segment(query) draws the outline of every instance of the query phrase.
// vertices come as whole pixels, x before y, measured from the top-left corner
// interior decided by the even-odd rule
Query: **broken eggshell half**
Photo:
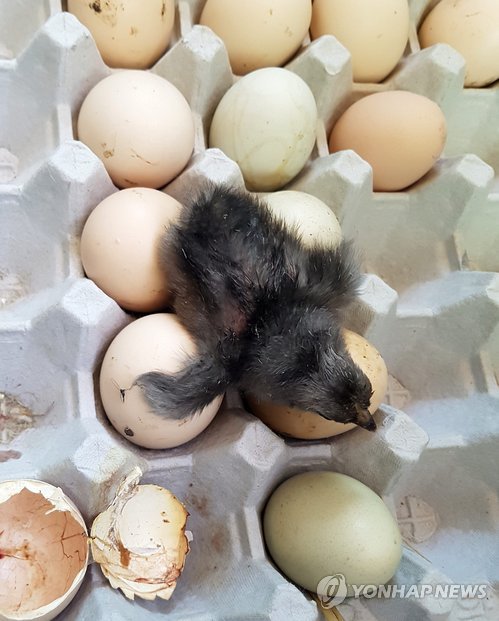
[[[113,588],[119,588],[127,598],[132,599],[137,596],[150,601],[158,597],[166,600],[170,598],[176,586],[176,582],[182,572],[192,536],[189,531],[185,531],[186,521],[189,514],[185,508],[171,492],[156,485],[138,485],[142,472],[136,467],[122,482],[111,505],[94,520],[91,531],[91,549],[94,560],[100,564],[101,569]]]
[[[86,571],[89,553],[86,525],[78,509],[60,488],[41,481],[25,479],[0,481],[0,620],[50,620],[57,616],[72,600],[81,584]]]

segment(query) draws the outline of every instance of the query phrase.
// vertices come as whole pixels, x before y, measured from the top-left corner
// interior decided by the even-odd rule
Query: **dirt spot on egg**
[[[95,0],[95,1],[90,3],[89,6],[94,12],[98,14],[102,12],[101,3],[100,5],[100,0]]]

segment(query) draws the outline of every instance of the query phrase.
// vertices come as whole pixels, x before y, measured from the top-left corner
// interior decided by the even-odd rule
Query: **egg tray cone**
[[[499,434],[499,236],[499,132],[496,121],[499,103],[498,87],[463,89],[464,61],[453,49],[442,45],[419,51],[416,27],[429,2],[413,0],[410,46],[396,70],[382,85],[352,84],[349,53],[330,35],[305,46],[287,66],[307,81],[317,99],[320,116],[316,146],[308,165],[287,187],[307,191],[325,201],[339,218],[345,235],[354,238],[363,252],[366,275],[348,327],[366,336],[381,352],[391,373],[387,399],[376,415],[377,434],[358,429],[322,442],[285,441],[244,410],[237,395],[229,394],[223,410],[203,434],[184,446],[169,451],[149,451],[130,444],[111,428],[100,405],[94,378],[109,342],[132,318],[83,275],[78,247],[82,226],[95,204],[116,190],[98,158],[74,138],[73,123],[86,92],[111,71],[103,63],[88,31],[55,0],[0,2],[0,418],[0,478],[38,478],[60,486],[75,501],[88,523],[110,503],[120,479],[138,464],[145,472],[144,481],[166,486],[186,504],[194,539],[184,572],[170,602],[130,602],[110,587],[97,566],[91,566],[75,599],[63,614],[64,619],[162,619],[203,621],[249,619],[312,621],[322,618],[312,599],[285,579],[268,558],[262,536],[260,513],[271,491],[286,477],[305,470],[326,468],[354,476],[382,495],[396,515],[407,546],[394,581],[397,585],[467,583],[499,584],[497,538],[497,441]],[[373,91],[398,88],[424,94],[442,106],[450,128],[446,154],[422,180],[403,193],[372,193],[370,167],[352,152],[328,155],[326,138],[332,124],[352,101]],[[244,185],[239,167],[218,150],[206,148],[206,135],[216,104],[234,81],[223,44],[207,27],[193,26],[203,3],[178,1],[175,42],[151,70],[173,82],[188,99],[196,118],[196,150],[186,169],[165,189],[180,202],[205,180]],[[344,619],[368,621],[498,619],[499,605],[491,589],[486,600],[438,599],[349,599],[338,607]]]

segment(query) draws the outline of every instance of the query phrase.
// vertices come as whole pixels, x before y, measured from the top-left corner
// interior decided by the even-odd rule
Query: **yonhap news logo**
[[[387,599],[422,599],[426,597],[431,597],[439,599],[486,599],[488,594],[488,585],[482,584],[465,585],[461,584],[433,584],[399,585],[394,584],[378,585],[371,584],[363,585],[347,584],[346,577],[342,574],[337,574],[325,577],[317,584],[317,594],[323,608],[330,609],[342,603],[349,595],[355,598],[361,597]]]

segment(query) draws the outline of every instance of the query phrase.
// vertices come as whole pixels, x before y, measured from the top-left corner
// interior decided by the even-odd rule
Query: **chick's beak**
[[[361,427],[367,430],[371,431],[375,431],[377,428],[376,424],[372,416],[367,409],[364,409],[357,405],[356,406],[357,415],[356,418],[355,423]]]

